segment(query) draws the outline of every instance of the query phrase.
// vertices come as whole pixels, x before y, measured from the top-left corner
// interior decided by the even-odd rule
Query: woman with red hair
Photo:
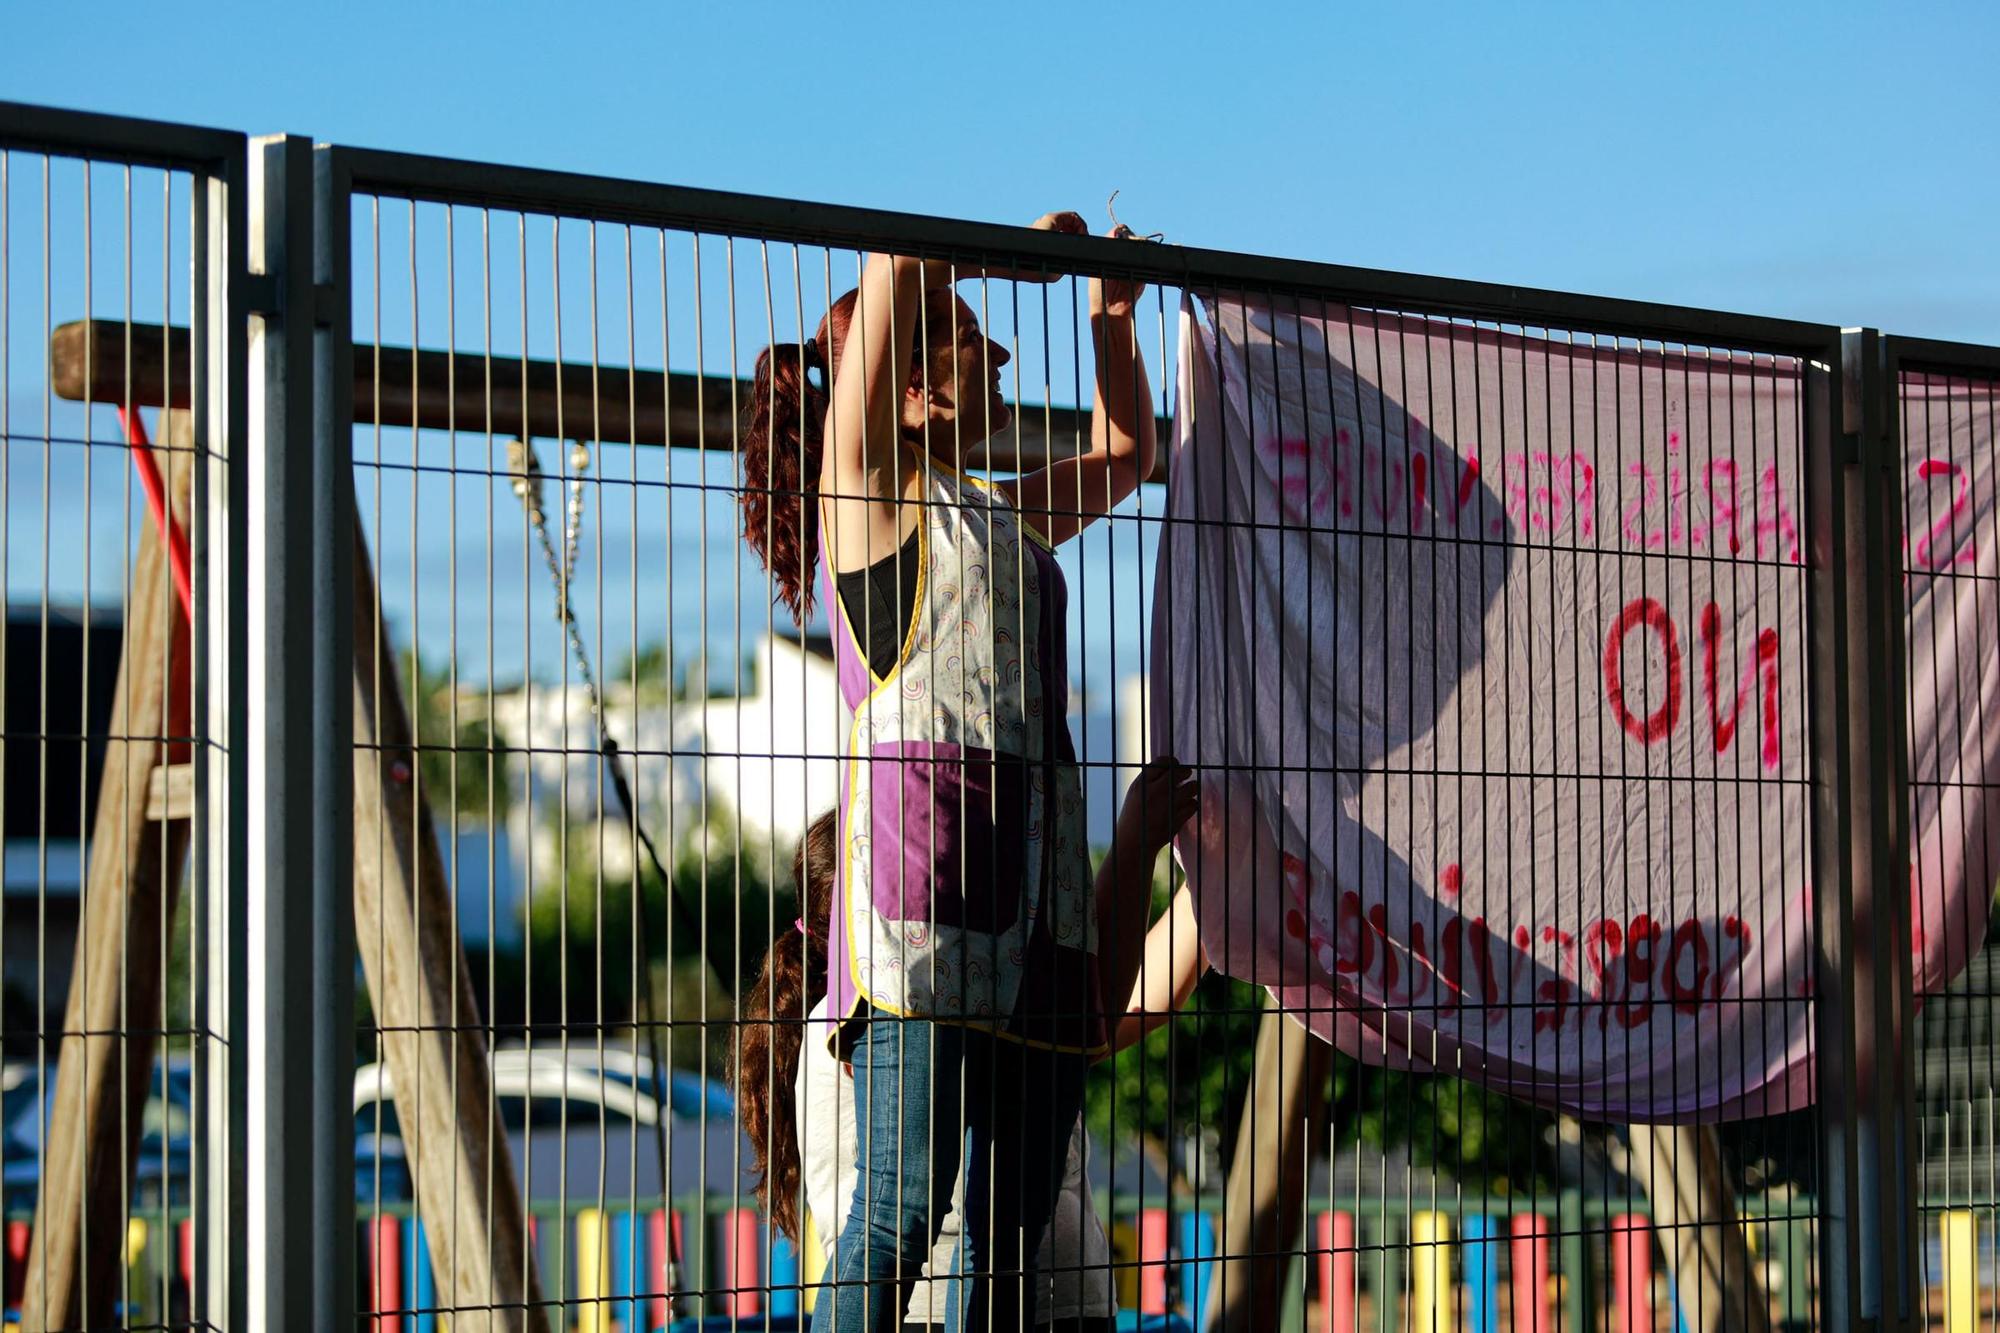
[[[1010,419],[999,381],[1009,353],[987,337],[951,282],[976,275],[937,261],[876,253],[867,259],[860,287],[837,301],[810,341],[761,354],[743,451],[745,536],[770,570],[778,596],[802,621],[814,603],[814,572],[832,620],[840,687],[853,716],[837,803],[839,870],[828,937],[828,1049],[852,1067],[860,1184],[835,1246],[835,1289],[816,1306],[814,1330],[891,1331],[945,1216],[963,1162],[965,1205],[950,1326],[1015,1329],[1056,1195],[1088,1061],[1107,1041],[1102,951],[1113,943],[1137,953],[1146,904],[1097,902],[1084,834],[1082,782],[1067,724],[1067,592],[1053,550],[1123,500],[1153,468],[1155,443],[1146,372],[1133,324],[1140,283],[1092,280],[1088,289],[1097,378],[1088,448],[1009,483],[964,474],[961,461]],[[1038,227],[1080,234],[1076,214],[1049,214]]]

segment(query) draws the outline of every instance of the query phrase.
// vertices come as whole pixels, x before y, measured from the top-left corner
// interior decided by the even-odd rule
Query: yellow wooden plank
[[[577,1333],[611,1333],[612,1325],[610,1307],[606,1298],[609,1292],[609,1250],[606,1217],[596,1208],[584,1208],[575,1215],[574,1227],[577,1274]]]
[[[1451,1227],[1449,1215],[1438,1212],[1419,1212],[1412,1219],[1413,1272],[1411,1318],[1411,1333],[1455,1333],[1451,1248]]]
[[[801,1252],[801,1271],[803,1284],[802,1309],[809,1314],[813,1312],[818,1294],[818,1285],[823,1279],[827,1265],[823,1244],[818,1236],[810,1211],[805,1211]]]
[[[1944,1279],[1945,1333],[1979,1333],[1979,1307],[1976,1215],[1970,1210],[1953,1210],[1943,1214],[1941,1220]]]

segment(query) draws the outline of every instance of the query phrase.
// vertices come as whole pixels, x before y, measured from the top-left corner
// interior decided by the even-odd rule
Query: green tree
[[[434,815],[441,818],[455,812],[463,818],[497,822],[505,818],[512,796],[508,775],[509,755],[483,713],[483,700],[467,698],[449,671],[427,668],[412,648],[403,652],[400,663],[407,699],[413,703],[411,721],[417,746],[419,782]]]
[[[641,849],[634,857],[628,826],[617,820],[569,825],[546,836],[561,838],[560,875],[536,886],[529,903],[527,983],[529,1012],[534,1023],[600,1023],[626,1030],[647,1018],[640,1004],[641,984],[651,986],[652,1020],[665,1025],[673,1064],[700,1069],[705,1051],[711,1078],[725,1072],[739,980],[753,970],[772,938],[773,922],[796,916],[795,895],[789,884],[773,885],[767,857],[724,816],[683,829],[667,856],[679,912],[670,911],[664,887]],[[634,903],[633,865],[639,870],[639,899]]]

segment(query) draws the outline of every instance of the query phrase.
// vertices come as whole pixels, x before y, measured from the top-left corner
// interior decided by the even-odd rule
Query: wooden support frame
[[[1632,1125],[1629,1132],[1634,1174],[1648,1195],[1652,1222],[1671,1270],[1688,1333],[1770,1333],[1769,1302],[1756,1278],[1745,1232],[1736,1214],[1737,1195],[1721,1154],[1719,1138],[1713,1126],[1671,1125]]]
[[[751,402],[751,382],[724,375],[698,375],[439,351],[354,343],[351,360],[355,422],[526,438],[579,438],[595,441],[733,451],[741,431],[731,407]],[[129,383],[134,400],[151,404],[185,397],[188,330],[102,320],[66,323],[55,330],[50,343],[51,376],[60,397],[122,402]],[[1030,470],[1081,449],[1089,434],[1089,410],[1024,403],[1014,405],[1014,424],[976,456],[973,466],[1005,474]],[[1165,482],[1164,455],[1150,480]],[[1161,418],[1156,425],[1164,439],[1172,423]]]
[[[32,1329],[111,1327],[123,1269],[126,1181],[122,1168],[134,1159],[163,1019],[161,985],[165,941],[178,901],[190,838],[189,807],[155,810],[155,780],[186,764],[190,730],[191,627],[174,590],[162,535],[147,522],[133,562],[127,622],[91,834],[83,910],[62,1031],[55,1052],[56,1086],[23,1292],[21,1327]],[[161,453],[171,514],[186,525],[195,465],[191,419],[186,411],[167,412]]]
[[[1209,1298],[1206,1327],[1219,1333],[1256,1333],[1281,1327],[1287,1279],[1302,1251],[1310,1140],[1315,1126],[1321,1124],[1332,1065],[1332,1049],[1269,1001],[1259,1027],[1251,1085],[1244,1100],[1226,1192],[1216,1276]]]
[[[392,650],[382,631],[371,563],[358,519],[353,527],[354,932],[377,1011],[420,1208],[437,1222],[426,1229],[439,1294],[455,1329],[546,1329],[538,1271],[526,1241],[526,1212],[492,1094],[490,1068],[462,944],[450,934],[451,894],[429,808],[415,781],[415,746]],[[149,739],[112,742],[99,795],[90,872],[91,895],[78,949],[60,1055],[47,1175],[38,1205],[23,1318],[26,1328],[111,1326],[124,1249],[122,1165],[131,1161],[160,1021],[157,1011],[161,904],[170,920],[189,837],[194,775],[186,755]],[[150,525],[140,537],[112,737],[186,735],[190,627],[175,597],[164,544]],[[158,342],[132,357],[137,382],[105,394],[99,369],[55,372],[61,396],[165,408],[174,512],[185,523],[194,468],[191,421],[184,404],[185,362],[176,362],[172,394]],[[64,326],[96,333],[88,355],[127,341],[122,323]],[[83,346],[75,333],[52,340],[52,358]],[[186,331],[176,330],[175,357],[187,356]]]

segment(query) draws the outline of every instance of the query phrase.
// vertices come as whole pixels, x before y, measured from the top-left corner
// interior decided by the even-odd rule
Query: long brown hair
[[[819,508],[816,502],[823,454],[823,435],[830,391],[857,305],[858,290],[850,290],[834,301],[812,338],[803,343],[772,344],[756,358],[748,421],[742,434],[743,484],[740,499],[744,537],[776,581],[778,597],[803,626],[813,607],[813,579],[818,557]],[[956,317],[932,311],[910,331],[913,348],[921,347],[927,321],[931,344],[954,345]],[[909,384],[921,386],[928,371],[922,356],[913,356]],[[949,305],[955,299],[947,289],[932,290],[926,300]]]
[[[797,1242],[802,1237],[798,1205],[802,1161],[795,1120],[794,1090],[804,1041],[807,1015],[825,994],[827,983],[827,946],[837,848],[835,811],[820,814],[802,836],[792,864],[802,910],[799,929],[784,928],[773,942],[742,1003],[743,1033],[734,1083],[738,1117],[750,1144],[758,1176],[756,1196],[774,1227]]]

